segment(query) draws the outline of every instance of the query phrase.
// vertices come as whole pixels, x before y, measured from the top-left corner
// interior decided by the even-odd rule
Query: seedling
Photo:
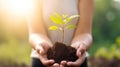
[[[61,43],[57,42],[55,43],[53,47],[48,49],[47,56],[48,59],[54,59],[56,63],[60,63],[62,60],[71,61],[75,61],[79,58],[76,56],[76,49],[70,46],[66,46],[66,44],[64,44],[64,35],[66,28],[67,30],[70,29],[76,28],[76,25],[74,24],[69,24],[67,23],[71,23],[69,22],[75,18],[79,17],[79,15],[75,15],[69,16],[65,14],[61,15],[57,13],[54,13],[54,14],[50,16],[50,18],[55,25],[50,26],[49,29],[50,30],[54,30],[52,31],[59,30],[60,30],[62,35],[61,41],[63,41]]]
[[[53,23],[57,24],[57,26],[55,25],[49,27],[49,30],[60,30],[62,34],[62,38],[61,39],[62,43],[64,43],[64,35],[65,29],[71,29],[76,28],[76,25],[72,24],[67,25],[69,24],[67,23],[71,23],[69,22],[75,18],[79,17],[79,15],[75,15],[69,16],[66,14],[62,14],[62,17],[60,14],[56,13],[54,13],[54,14],[50,16],[50,20],[51,19]]]

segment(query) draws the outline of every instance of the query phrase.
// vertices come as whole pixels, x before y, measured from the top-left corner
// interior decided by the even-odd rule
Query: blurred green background
[[[4,65],[8,66],[9,67],[16,67],[21,65],[21,67],[29,67],[30,65],[30,54],[31,48],[29,45],[28,40],[28,36],[27,21],[25,16],[27,12],[24,12],[23,9],[27,9],[25,7],[21,7],[21,10],[20,7],[22,5],[13,8],[11,8],[17,4],[15,4],[11,3],[15,1],[15,0],[0,0],[0,67],[5,67]],[[94,59],[105,58],[101,60],[107,59],[108,61],[112,61],[116,59],[117,59],[119,64],[120,64],[120,27],[120,0],[94,0],[95,2],[95,9],[93,23],[93,44],[89,51],[90,55],[89,57],[90,59],[89,65],[92,67],[94,67],[94,66],[92,66],[93,60]],[[22,0],[20,1],[18,0],[16,0],[16,2],[19,1],[20,4],[22,4]],[[120,67],[120,65],[118,65],[114,67]],[[16,10],[11,10],[9,9],[13,9],[16,8]],[[107,67],[108,66],[100,66],[101,67]],[[100,62],[98,62],[98,65],[100,65]],[[95,66],[96,67],[100,67],[99,66]],[[108,67],[111,67],[109,65]],[[28,0],[24,0],[26,1]],[[17,5],[19,5],[18,3]]]

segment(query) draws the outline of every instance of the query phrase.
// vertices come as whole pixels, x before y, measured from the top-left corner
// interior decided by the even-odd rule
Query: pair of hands
[[[66,60],[61,61],[61,63],[60,64],[56,63],[55,62],[53,59],[49,59],[48,61],[47,57],[47,53],[46,55],[48,49],[52,47],[51,43],[47,42],[43,41],[45,42],[39,43],[41,44],[36,45],[36,49],[39,54],[39,57],[41,61],[45,66],[50,67],[65,67],[66,65],[72,67],[70,66],[74,67],[78,67],[82,64],[85,59],[85,54],[86,48],[84,44],[77,43],[77,42],[71,45],[71,47],[73,47],[77,49],[76,56],[77,54],[78,58],[75,62],[69,61],[64,61]]]

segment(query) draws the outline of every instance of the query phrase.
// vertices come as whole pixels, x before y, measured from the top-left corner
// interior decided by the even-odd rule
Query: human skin
[[[30,13],[29,15],[28,13],[27,19],[28,23],[29,35],[29,41],[32,48],[36,50],[39,54],[40,59],[43,64],[46,65],[50,65],[54,63],[54,60],[48,60],[46,54],[47,50],[52,47],[52,43],[49,39],[46,32],[43,21],[41,14],[42,16],[42,7],[41,3],[42,5],[42,0],[34,0],[33,5],[33,9]]]
[[[43,19],[41,15],[42,15],[42,6],[39,4],[42,4],[42,0],[36,0],[33,2],[37,5],[34,5],[34,9],[28,17],[28,21],[29,33],[29,40],[32,47],[33,48],[39,53],[39,56],[41,61],[44,65],[49,66],[51,65],[51,67],[63,67],[67,64],[69,66],[76,67],[80,66],[83,62],[85,58],[85,50],[86,51],[90,48],[92,41],[92,32],[91,34],[92,28],[92,23],[94,8],[94,0],[79,0],[79,10],[80,16],[75,33],[73,39],[71,43],[71,46],[77,49],[76,55],[79,57],[78,60],[77,60],[74,62],[69,61],[69,62],[63,60],[62,62],[61,60],[61,64],[55,63],[54,63],[55,61],[51,59],[52,60],[48,60],[46,54],[47,50],[53,46],[53,45],[47,34],[43,21]],[[84,51],[84,53],[81,54],[81,51]]]

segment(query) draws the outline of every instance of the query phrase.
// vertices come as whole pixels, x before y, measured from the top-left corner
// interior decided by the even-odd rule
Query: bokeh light
[[[29,13],[29,11],[31,11],[33,4],[32,5],[32,0],[1,0],[1,3],[0,3],[2,7],[3,10],[15,15],[27,15],[25,14]]]

